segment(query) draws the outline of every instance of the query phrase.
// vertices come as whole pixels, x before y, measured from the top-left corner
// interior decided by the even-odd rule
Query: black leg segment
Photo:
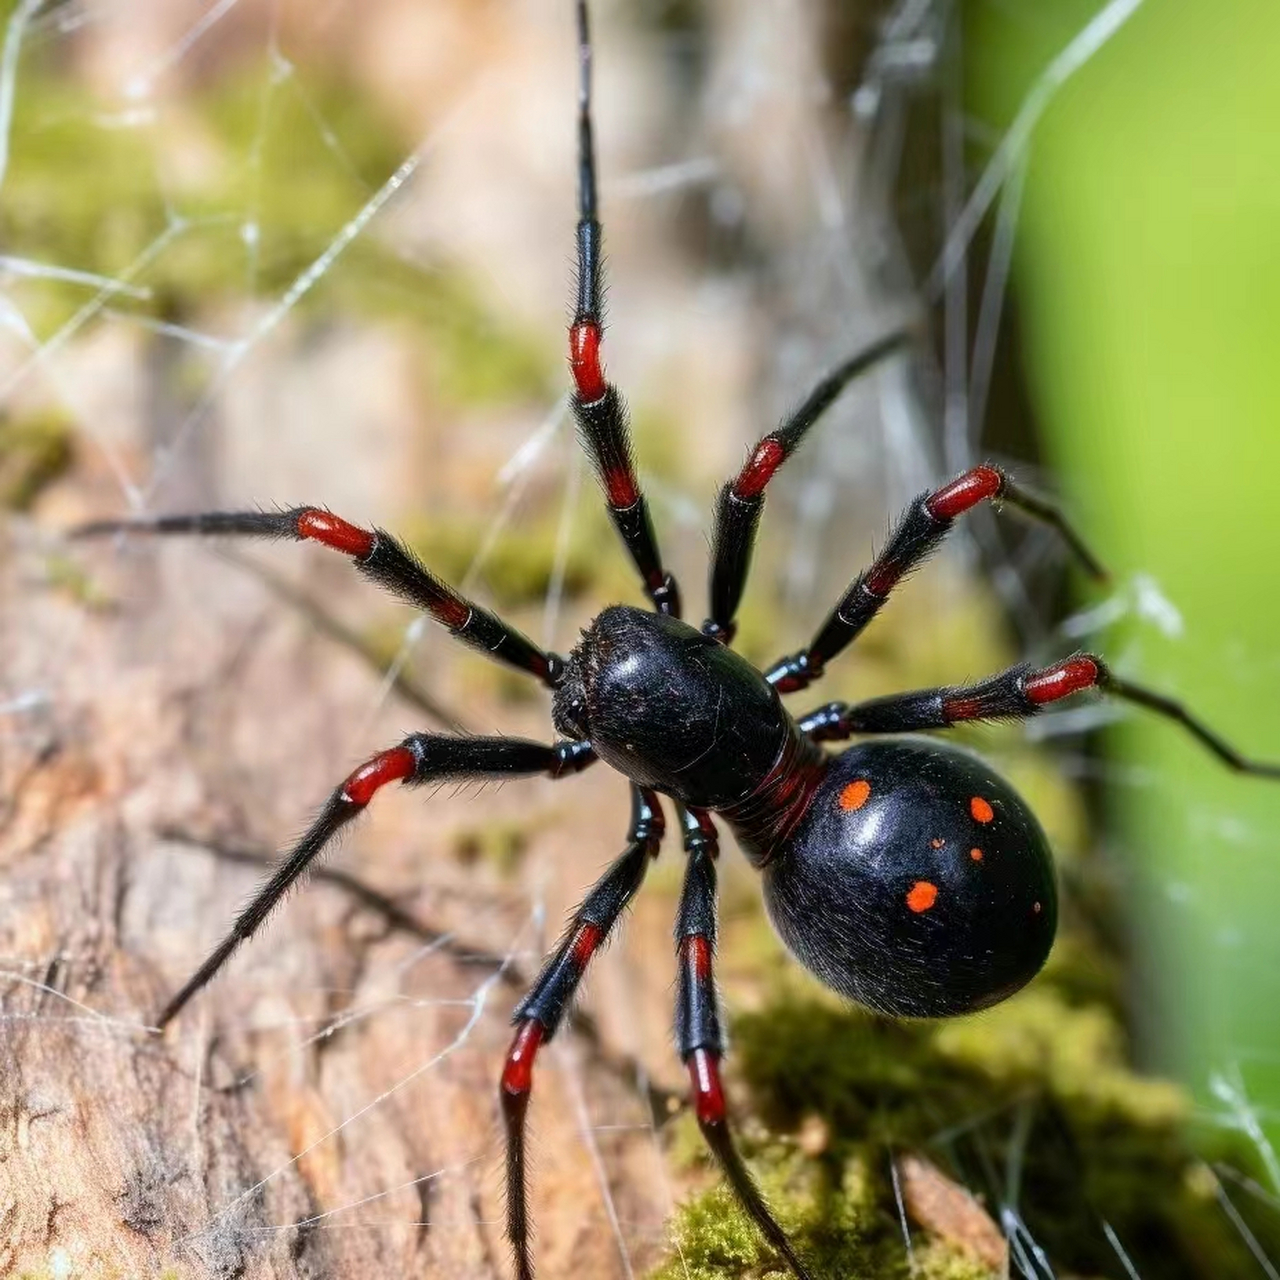
[[[502,1075],[499,1093],[506,1131],[507,1233],[513,1251],[519,1280],[529,1280],[533,1275],[527,1193],[525,1122],[532,1089],[534,1060],[540,1047],[552,1039],[589,963],[639,889],[649,862],[658,852],[665,824],[655,793],[633,787],[628,847],[589,891],[534,984],[512,1015],[517,1028]]]
[[[729,1127],[727,1100],[719,1068],[725,1050],[713,974],[717,916],[715,859],[718,853],[718,837],[710,817],[702,811],[682,810],[686,872],[675,932],[678,966],[676,1032],[679,1051],[688,1069],[695,1112],[703,1135],[739,1201],[799,1280],[810,1280],[810,1274],[769,1208],[738,1151]]]
[[[646,500],[638,483],[625,404],[615,387],[605,379],[600,360],[603,325],[602,229],[599,220],[591,99],[592,53],[586,0],[576,0],[579,53],[578,158],[577,291],[575,313],[569,334],[569,363],[576,390],[570,401],[581,439],[592,460],[604,491],[610,516],[639,572],[646,592],[658,611],[679,617],[681,608],[678,586],[671,574],[664,569]]]
[[[1057,528],[1089,574],[1104,579],[1105,572],[1057,507],[1046,499],[1024,492],[1002,470],[983,464],[968,471],[944,487],[916,498],[899,520],[880,555],[850,585],[807,649],[778,661],[765,676],[782,694],[805,688],[821,675],[827,663],[853,641],[877,614],[896,585],[926,559],[939,546],[957,517],[984,501],[1003,502]]]
[[[766,486],[780,467],[798,448],[808,431],[851,381],[907,345],[912,335],[906,330],[892,332],[853,355],[826,375],[792,415],[758,442],[738,476],[723,487],[717,500],[712,546],[709,595],[710,615],[702,629],[729,644],[735,631],[735,618],[747,580],[757,530],[763,510]]]
[[[546,652],[497,616],[466,599],[429,572],[404,545],[382,529],[365,530],[319,507],[301,507],[283,511],[215,512],[92,522],[72,530],[71,537],[94,537],[120,533],[160,535],[235,536],[265,539],[310,540],[352,557],[358,572],[388,593],[430,614],[457,638],[495,660],[533,675],[553,689],[563,675],[563,661],[557,654]]]
[[[423,733],[409,736],[399,746],[380,753],[359,767],[330,796],[318,816],[294,847],[279,860],[265,884],[242,910],[227,935],[162,1011],[156,1025],[162,1029],[214,977],[238,947],[256,932],[279,901],[343,827],[360,815],[380,788],[396,780],[412,786],[452,779],[489,778],[544,774],[556,779],[580,771],[596,759],[586,742],[563,741],[550,745],[522,739],[494,737],[473,738]]]

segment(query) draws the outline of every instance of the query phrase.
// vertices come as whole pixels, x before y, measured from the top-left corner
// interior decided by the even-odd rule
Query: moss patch
[[[72,430],[70,423],[60,415],[50,414],[0,423],[0,506],[17,511],[27,510],[43,490],[65,472],[71,463],[73,455]]]
[[[194,88],[185,102],[171,105],[154,131],[112,127],[117,103],[96,100],[65,66],[37,49],[24,55],[0,225],[0,238],[16,257],[129,280],[110,300],[121,316],[200,326],[200,316],[220,314],[211,330],[227,328],[224,312],[250,296],[276,300],[321,256],[410,152],[412,141],[400,137],[362,91],[339,75],[309,74],[304,95],[290,76],[274,77],[260,64],[248,64],[232,77]],[[423,341],[423,365],[440,398],[453,405],[484,404],[529,397],[542,401],[557,393],[562,377],[561,358],[483,301],[484,290],[447,262],[409,260],[371,231],[358,235],[293,309],[304,320],[345,314],[400,322]],[[37,338],[43,341],[85,304],[85,285],[43,276],[13,280],[11,291]]]
[[[1104,1230],[1104,1221],[1129,1251],[1145,1280],[1253,1277],[1258,1265],[1218,1202],[1215,1176],[1186,1140],[1188,1102],[1178,1087],[1135,1075],[1126,1064],[1124,1037],[1106,1004],[1078,1004],[1051,973],[1013,1001],[976,1017],[944,1023],[898,1023],[842,1007],[791,978],[761,1010],[735,1020],[732,1060],[754,1113],[740,1124],[743,1147],[780,1218],[817,1276],[973,1280],[995,1274],[962,1244],[913,1228],[914,1271],[908,1263],[892,1182],[891,1153],[919,1152],[983,1201],[996,1220],[1007,1201],[1059,1271],[1085,1276],[1118,1274],[1119,1259]],[[718,1179],[679,1210],[672,1230],[680,1251],[655,1271],[655,1280],[782,1276],[785,1271]],[[694,1123],[686,1115],[676,1127],[675,1158],[706,1163]],[[1249,1224],[1273,1248],[1275,1223]]]
[[[494,604],[503,609],[542,605],[556,569],[560,513],[556,511],[522,513],[516,528],[501,536],[487,551],[478,577]],[[456,585],[465,579],[486,539],[490,522],[464,519],[430,520],[410,516],[401,524],[406,542],[425,564],[443,580]],[[573,599],[597,583],[599,576],[597,565],[602,521],[585,515],[576,522],[563,564],[563,591],[566,598]]]

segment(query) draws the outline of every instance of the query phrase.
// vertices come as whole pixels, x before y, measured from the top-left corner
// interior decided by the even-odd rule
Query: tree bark
[[[0,1275],[225,1277],[509,1276],[502,1231],[502,1148],[494,1085],[509,1036],[508,1015],[560,916],[623,840],[627,809],[619,781],[514,784],[499,791],[380,796],[366,823],[161,1036],[147,1029],[158,1008],[203,957],[262,872],[257,863],[289,838],[355,760],[425,723],[402,703],[379,703],[374,675],[210,550],[190,545],[65,548],[87,575],[74,592],[52,584],[53,553],[26,527],[10,527],[0,586],[0,863],[0,1117]],[[625,947],[605,956],[594,981],[602,1022],[581,1021],[540,1059],[533,1109],[533,1198],[542,1275],[626,1275],[623,1249],[638,1270],[659,1252],[668,1197],[649,1117],[652,1099],[633,1085],[634,1052],[655,1059],[670,1085],[680,1079],[665,1050],[668,924],[662,901],[639,912]],[[459,829],[496,818],[524,823],[529,847],[516,883],[454,857]],[[469,700],[477,724],[549,737],[544,707],[484,707]],[[631,960],[640,949],[665,958],[656,974]]]

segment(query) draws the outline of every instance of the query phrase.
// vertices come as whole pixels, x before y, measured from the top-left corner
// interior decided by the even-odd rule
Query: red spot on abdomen
[[[599,400],[606,394],[607,386],[600,366],[599,351],[602,334],[598,325],[589,321],[580,321],[570,328],[570,367],[579,399],[587,405]]]
[[[351,524],[330,512],[309,507],[297,517],[296,528],[298,538],[315,540],[326,546],[357,558],[369,555],[375,543],[375,535]]]
[[[405,747],[396,747],[375,757],[352,773],[344,783],[342,794],[347,800],[362,807],[368,804],[377,790],[391,782],[403,780],[416,772],[417,758],[411,750]]]
[[[865,804],[871,793],[870,783],[864,779],[858,779],[846,785],[839,794],[839,807],[845,811],[857,811]]]
[[[991,804],[981,796],[973,796],[970,801],[970,812],[975,821],[985,824],[992,822],[995,815]]]
[[[1023,692],[1029,701],[1037,705],[1048,703],[1095,685],[1098,679],[1098,667],[1096,662],[1087,655],[1071,658],[1027,677],[1023,685]]]
[[[707,1048],[697,1048],[689,1057],[687,1065],[693,1089],[695,1112],[700,1123],[719,1123],[724,1121],[726,1113],[725,1096],[719,1073],[718,1057]]]
[[[970,856],[971,860],[978,862],[982,861],[984,856],[983,851],[979,848],[975,847],[970,850]]]
[[[1003,486],[1003,479],[1000,473],[992,467],[979,465],[937,491],[925,501],[925,508],[935,520],[944,521],[952,519],[978,504],[999,494]]]
[[[519,1026],[511,1044],[501,1078],[501,1088],[506,1094],[517,1095],[527,1094],[531,1089],[534,1060],[545,1035],[545,1027],[535,1019],[528,1019]]]
[[[921,913],[930,909],[935,904],[938,894],[938,886],[926,881],[917,881],[906,896],[906,902],[911,911]]]
[[[740,498],[754,498],[762,492],[772,476],[785,459],[786,453],[782,443],[771,437],[765,437],[756,447],[751,457],[733,484],[733,494]]]

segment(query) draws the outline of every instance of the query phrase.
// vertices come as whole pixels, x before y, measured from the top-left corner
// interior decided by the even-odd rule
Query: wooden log
[[[507,1276],[511,1269],[502,1235],[501,1141],[495,1090],[512,1007],[563,911],[623,838],[626,789],[609,779],[569,799],[546,782],[467,795],[392,794],[162,1037],[147,1029],[157,1009],[202,957],[261,873],[257,863],[296,830],[352,761],[416,725],[403,703],[379,703],[374,675],[236,568],[195,546],[65,549],[89,575],[75,592],[50,584],[48,544],[29,527],[8,528],[0,579],[0,1275],[234,1277]],[[532,1115],[535,1208],[542,1275],[621,1276],[657,1257],[668,1199],[646,1098],[631,1081],[637,1047],[678,1083],[678,1065],[666,1062],[667,911],[642,910],[622,951],[605,956],[596,984],[603,1018],[559,1039],[539,1076]],[[527,878],[513,883],[450,856],[454,832],[480,814],[528,822]],[[544,707],[483,709],[487,724],[547,736]],[[642,951],[665,958],[650,980],[633,958]]]

